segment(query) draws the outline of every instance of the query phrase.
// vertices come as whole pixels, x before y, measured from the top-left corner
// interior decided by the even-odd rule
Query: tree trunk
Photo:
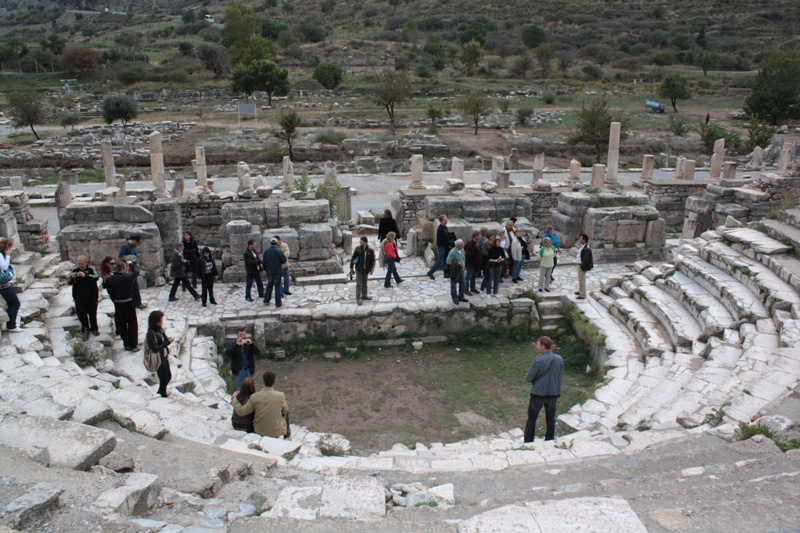
[[[478,133],[478,129],[479,117],[475,117],[474,121],[475,127],[474,135],[477,135]]]
[[[40,140],[40,138],[36,131],[35,132],[34,125],[32,124],[30,124],[30,127],[33,133],[37,140]]]
[[[268,105],[271,106],[272,94],[271,92],[268,92]]]
[[[672,98],[671,101],[672,106],[675,113],[677,113],[678,112],[676,106],[676,98]]]
[[[287,142],[290,160],[294,162],[294,158],[293,153],[291,140],[288,138],[287,137]]]

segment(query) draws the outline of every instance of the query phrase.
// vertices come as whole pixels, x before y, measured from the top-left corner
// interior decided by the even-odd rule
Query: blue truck
[[[649,99],[650,100],[646,100],[645,106],[646,110],[659,113],[665,113],[665,104],[661,101]]]

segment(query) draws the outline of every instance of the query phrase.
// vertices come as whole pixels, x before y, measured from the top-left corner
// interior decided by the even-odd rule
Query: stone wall
[[[766,193],[774,206],[779,206],[784,203],[791,203],[791,205],[796,205],[800,203],[800,176],[783,176],[772,173],[764,174],[743,187],[748,189],[752,189]]]
[[[644,179],[644,192],[649,198],[650,202],[658,211],[661,217],[665,220],[667,229],[673,231],[680,231],[684,222],[686,201],[688,197],[698,197],[702,196],[709,182],[704,181],[656,180]]]
[[[159,228],[154,222],[144,223],[127,223],[112,221],[73,224],[62,229],[57,237],[62,259],[74,262],[79,255],[85,255],[91,264],[99,265],[106,256],[117,257],[121,246],[130,235],[141,235],[144,239],[137,249],[138,262],[143,270],[160,272],[164,263],[164,246]]]
[[[638,220],[642,218],[635,208],[645,207],[649,202],[649,198],[642,193],[629,191],[621,194],[606,192],[594,194],[584,192],[561,192],[557,198],[557,211],[552,213],[552,224],[558,235],[561,248],[568,248],[574,245],[581,233],[587,233],[591,238],[595,233],[600,241],[612,246],[616,241],[616,226],[612,227],[611,220]],[[641,233],[640,229],[623,228],[620,235],[621,244],[631,244],[636,241],[630,241],[630,235]],[[594,209],[596,220],[592,220],[587,223],[584,218],[590,209]],[[602,208],[622,210],[618,213],[603,216]],[[651,208],[646,216],[648,221],[654,215],[658,219],[658,212]],[[637,225],[626,222],[622,226]],[[605,225],[605,218],[609,218],[609,224]],[[639,242],[644,242],[644,233],[642,238]]]
[[[0,191],[0,203],[8,208],[8,212],[12,215],[15,221],[15,226],[3,221],[0,234],[10,239],[18,245],[22,244],[25,250],[36,252],[46,251],[49,241],[49,225],[46,219],[35,219],[31,213],[27,195],[23,190]]]
[[[593,247],[598,248],[602,242],[605,249],[618,248],[649,248],[660,249],[666,245],[665,221],[653,206],[640,206],[589,208],[583,219],[583,230],[589,237]]]

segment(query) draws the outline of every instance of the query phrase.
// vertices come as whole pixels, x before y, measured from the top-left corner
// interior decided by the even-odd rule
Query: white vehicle
[[[215,22],[214,16],[209,14],[206,14],[205,17],[205,22],[212,24]]]

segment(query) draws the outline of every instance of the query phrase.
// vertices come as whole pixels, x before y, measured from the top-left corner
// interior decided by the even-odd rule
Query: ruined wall
[[[650,202],[658,211],[660,215],[664,220],[668,229],[674,231],[678,231],[682,228],[685,215],[686,200],[690,197],[698,197],[702,196],[709,182],[705,181],[697,181],[693,182],[670,180],[654,180],[644,179],[644,192],[649,198]]]

